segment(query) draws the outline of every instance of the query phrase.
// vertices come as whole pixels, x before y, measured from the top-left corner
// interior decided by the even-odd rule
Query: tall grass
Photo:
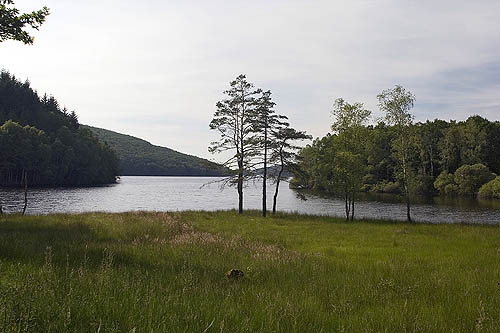
[[[140,213],[119,214],[96,213],[76,215],[26,216],[0,216],[0,331],[98,331],[102,332],[161,331],[233,332],[238,331],[328,332],[337,331],[496,331],[500,325],[500,232],[499,227],[452,225],[423,225],[376,221],[359,221],[347,223],[340,219],[289,214],[263,219],[255,211],[239,216],[234,212]],[[244,270],[245,278],[229,282],[224,273],[233,268]]]

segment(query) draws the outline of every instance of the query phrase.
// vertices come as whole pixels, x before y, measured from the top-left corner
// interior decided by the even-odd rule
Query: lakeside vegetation
[[[120,175],[147,176],[221,176],[229,174],[229,170],[216,163],[194,156],[186,154],[164,147],[154,145],[142,139],[100,128],[83,125],[82,127],[90,130],[100,141],[109,145],[116,154],[119,160],[120,168]]]
[[[31,216],[5,215],[0,218],[0,329],[6,331],[282,331],[290,332],[319,331],[495,331],[500,324],[499,270],[498,266],[500,229],[496,226],[446,225],[411,224],[381,221],[363,221],[345,222],[341,219],[285,214],[263,219],[256,210],[239,216],[236,211],[223,212],[138,213]],[[240,269],[246,274],[243,279],[229,282],[224,273],[233,268]]]
[[[494,179],[500,172],[500,161],[498,153],[500,149],[500,122],[488,120],[479,116],[472,116],[463,122],[438,120],[413,123],[413,117],[408,111],[413,104],[414,96],[407,92],[411,103],[404,108],[400,107],[402,98],[390,98],[389,102],[382,100],[380,108],[387,104],[399,112],[404,121],[403,125],[392,122],[389,112],[384,120],[372,125],[367,124],[369,110],[363,117],[359,116],[365,111],[362,103],[349,104],[342,99],[337,99],[333,113],[336,119],[332,126],[332,132],[308,145],[300,151],[292,182],[293,187],[313,190],[345,196],[351,201],[354,210],[354,197],[359,197],[359,192],[400,194],[407,199],[408,219],[410,220],[410,198],[417,196],[432,196],[438,194],[449,196],[463,196],[489,198],[500,198],[499,179]],[[404,98],[404,88],[397,86],[392,93],[400,89]]]

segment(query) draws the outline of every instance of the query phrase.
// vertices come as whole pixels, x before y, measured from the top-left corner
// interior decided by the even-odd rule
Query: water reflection
[[[28,214],[42,214],[62,212],[80,212],[97,211],[118,212],[140,210],[169,211],[186,210],[216,210],[237,208],[237,194],[235,188],[228,188],[221,190],[219,184],[213,183],[203,186],[218,179],[211,177],[122,177],[120,184],[98,187],[74,188],[53,188],[31,189],[29,193]],[[437,223],[454,223],[458,222],[500,224],[500,201],[478,200],[466,198],[436,198],[415,198],[412,210],[415,220]],[[344,203],[341,199],[320,195],[305,191],[296,191],[289,189],[287,183],[283,183],[280,187],[278,210],[290,212],[336,216],[344,216]],[[400,197],[392,195],[372,195],[362,194],[356,208],[356,217],[363,218],[405,220],[406,216],[405,206]],[[0,199],[6,212],[18,212],[22,209],[23,193],[21,189],[0,189]],[[246,209],[259,209],[261,204],[261,189],[258,184],[250,184],[245,190],[244,199]],[[269,186],[268,196],[269,200],[268,207],[272,207],[273,186]]]

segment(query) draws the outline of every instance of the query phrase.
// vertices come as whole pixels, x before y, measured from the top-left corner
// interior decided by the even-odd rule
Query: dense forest
[[[407,172],[411,177],[411,194],[432,195],[436,194],[449,195],[481,195],[485,197],[500,197],[500,178],[495,180],[496,175],[500,174],[500,125],[498,121],[493,122],[476,115],[470,117],[465,121],[453,121],[433,120],[409,125],[405,130],[405,139],[408,150]],[[362,167],[359,187],[360,191],[376,193],[403,193],[397,174],[398,128],[381,121],[375,125],[364,125],[358,131],[363,135],[357,141],[357,156]],[[299,158],[300,162],[292,183],[294,187],[313,189],[324,192],[337,193],[336,159],[340,158],[339,152],[343,149],[343,136],[332,132],[302,149]]]
[[[171,176],[219,176],[228,174],[228,170],[220,165],[201,158],[181,153],[168,148],[154,145],[144,140],[131,136],[114,132],[104,129],[86,126],[81,126],[90,130],[98,137],[100,141],[105,142],[116,152],[120,163],[121,175]]]
[[[29,185],[42,186],[48,185],[67,186],[93,185],[114,182],[118,171],[118,161],[114,153],[107,145],[100,143],[96,137],[87,129],[81,127],[76,114],[61,107],[54,97],[45,95],[41,97],[30,86],[29,81],[22,82],[5,71],[1,71],[0,79],[0,186],[22,186],[26,181]]]

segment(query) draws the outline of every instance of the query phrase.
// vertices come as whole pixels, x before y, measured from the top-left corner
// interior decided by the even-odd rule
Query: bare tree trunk
[[[402,178],[403,183],[403,187],[405,192],[407,209],[407,218],[408,222],[412,222],[411,218],[410,205],[410,195],[408,181],[409,177],[409,173],[407,169],[407,162],[406,155],[407,151],[405,151],[404,154],[402,161],[403,173],[403,180]]]
[[[273,199],[273,214],[277,213],[276,212],[277,198],[279,190],[279,187],[283,171],[284,171],[283,151],[282,147],[280,150],[280,165],[281,163],[280,171],[279,171],[276,183],[275,193]]]
[[[23,208],[22,215],[26,215],[25,214],[27,208],[28,198],[27,200],[28,186],[27,175],[27,171],[24,171],[24,206]]]
[[[272,211],[273,215],[276,214],[277,199],[279,188],[280,182],[280,178],[278,178],[276,182],[276,186],[274,195],[273,200],[273,206]],[[281,175],[281,171],[279,174]]]
[[[239,214],[242,214],[243,212],[243,168],[243,162],[241,161],[238,162],[239,166],[238,180],[237,187],[239,203],[238,210]]]
[[[348,194],[346,191],[345,197],[345,201],[346,217],[346,221],[349,221],[350,215],[350,210],[351,202]]]
[[[431,143],[430,150],[430,162],[431,172],[431,176],[434,177],[434,170],[433,153],[432,145]]]
[[[352,196],[352,201],[351,216],[351,221],[355,220],[354,219],[355,207],[355,195],[353,191]]]
[[[406,190],[406,196],[407,214],[407,218],[408,222],[412,222],[411,216],[411,212],[410,195],[407,187]]]

